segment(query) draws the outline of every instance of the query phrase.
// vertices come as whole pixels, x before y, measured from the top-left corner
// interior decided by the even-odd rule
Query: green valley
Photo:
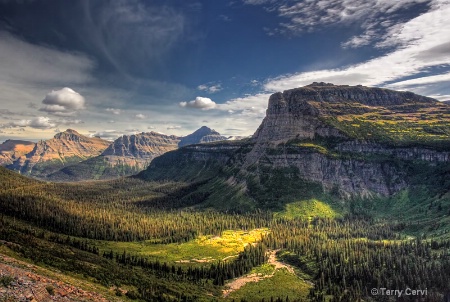
[[[24,294],[44,300],[69,298],[99,301],[302,301],[328,302],[349,301],[391,301],[370,291],[375,288],[427,289],[427,297],[407,297],[404,301],[421,301],[442,302],[449,289],[450,271],[450,182],[449,117],[448,106],[418,95],[373,88],[314,83],[305,87],[274,94],[270,98],[266,117],[253,137],[238,141],[220,141],[182,146],[153,159],[148,168],[134,176],[105,180],[56,183],[28,178],[0,167],[0,301],[25,298]],[[94,159],[77,166],[78,171],[102,172]],[[28,292],[33,285],[41,288],[39,296]]]

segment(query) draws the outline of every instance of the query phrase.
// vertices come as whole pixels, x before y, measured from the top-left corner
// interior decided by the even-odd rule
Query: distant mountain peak
[[[178,145],[180,147],[192,144],[195,144],[211,142],[216,141],[224,140],[228,139],[224,136],[220,135],[220,133],[206,126],[202,126],[191,134],[182,137]]]
[[[193,134],[204,134],[210,135],[208,134],[220,135],[219,132],[215,131],[215,130],[210,128],[206,126],[203,126],[201,127],[192,133]]]

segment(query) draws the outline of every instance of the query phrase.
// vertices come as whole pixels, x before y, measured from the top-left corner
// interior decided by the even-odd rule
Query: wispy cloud
[[[167,126],[167,130],[181,129],[181,126],[175,125],[171,125],[173,126]]]
[[[321,81],[339,84],[361,84],[371,86],[393,86],[397,82],[411,86],[415,81],[405,82],[403,78],[420,74],[433,67],[450,66],[450,52],[445,51],[450,45],[450,29],[447,17],[450,13],[450,3],[436,0],[429,11],[396,27],[394,36],[385,38],[384,43],[393,39],[399,47],[384,55],[371,60],[340,69],[313,71],[281,76],[267,81],[264,88],[268,91],[280,91],[305,85],[315,81]],[[415,80],[416,84],[427,82],[446,81],[449,74],[442,74],[427,79]]]
[[[222,89],[221,84],[217,84],[213,85],[202,84],[197,87],[198,90],[207,92],[211,93],[215,93],[221,91]]]
[[[120,115],[121,113],[121,109],[111,108],[106,108],[105,111],[109,112],[115,115]]]
[[[0,67],[1,71],[0,78],[0,84],[19,88],[23,88],[21,85],[31,84],[38,85],[48,84],[52,86],[59,83],[63,86],[69,84],[78,84],[85,83],[92,80],[91,72],[96,64],[86,56],[78,53],[61,51],[48,47],[39,45],[35,45],[24,41],[11,34],[4,31],[0,31]]]
[[[342,47],[358,47],[368,45],[374,42],[377,42],[391,32],[391,28],[406,21],[404,18],[398,18],[398,13],[404,11],[411,10],[412,7],[417,6],[416,12],[419,14],[425,9],[426,4],[441,2],[441,0],[398,0],[394,1],[388,0],[369,1],[363,0],[311,0],[307,1],[293,0],[278,1],[264,0],[243,0],[244,4],[255,5],[264,5],[265,9],[269,11],[276,11],[279,17],[283,18],[278,27],[274,28],[265,28],[270,35],[279,34],[292,34],[296,35],[308,32],[313,32],[329,26],[360,26],[361,33],[342,43]]]
[[[231,22],[232,19],[230,19],[232,18],[226,15],[221,14],[220,16],[219,14],[219,18],[218,16],[219,20],[221,20],[227,22]]]
[[[118,0],[111,2],[96,3],[89,1],[83,2],[86,16],[86,23],[84,29],[85,38],[89,40],[106,59],[120,72],[128,75],[137,70],[142,70],[143,66],[142,62],[146,61],[145,68],[148,69],[148,64],[159,64],[160,58],[166,54],[175,44],[182,35],[186,21],[184,15],[170,6],[162,5],[156,5],[137,0]]]
[[[38,117],[28,120],[16,120],[0,126],[0,128],[4,128],[29,127],[39,129],[50,129],[56,127],[56,123],[52,122],[48,117],[44,117],[40,116],[42,117]]]

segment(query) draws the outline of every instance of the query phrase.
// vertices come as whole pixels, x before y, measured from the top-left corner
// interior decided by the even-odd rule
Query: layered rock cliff
[[[134,166],[138,169],[141,170],[147,167],[152,159],[169,151],[177,149],[180,138],[173,135],[166,135],[154,132],[142,133],[134,135],[125,135],[115,140],[101,155],[101,156],[105,158],[109,165],[113,166],[125,164],[125,165]]]
[[[207,175],[212,183],[220,183],[224,186],[244,188],[246,196],[258,203],[270,204],[277,200],[293,200],[307,196],[314,190],[346,199],[353,197],[389,196],[408,187],[416,176],[411,171],[422,171],[450,165],[450,107],[433,99],[411,93],[359,86],[339,86],[321,83],[314,83],[304,87],[274,94],[270,97],[266,117],[251,139],[243,144],[218,144],[190,147],[171,152],[156,159],[140,177],[148,179],[163,179],[169,177],[185,180],[198,181],[200,175]],[[167,175],[162,171],[174,171]],[[418,164],[422,169],[414,169]]]
[[[270,98],[265,118],[253,137],[257,143],[266,142],[274,143],[285,142],[292,139],[314,139],[319,137],[358,138],[368,140],[383,139],[382,134],[386,135],[386,139],[395,136],[395,130],[391,131],[393,126],[402,126],[411,127],[413,131],[420,131],[419,127],[423,125],[429,126],[431,118],[437,118],[441,114],[449,114],[449,108],[436,100],[409,92],[402,92],[378,88],[371,88],[360,86],[335,85],[322,83],[314,83],[304,87],[273,94]],[[443,134],[450,135],[448,127],[449,117],[445,116],[443,120],[445,129]]]

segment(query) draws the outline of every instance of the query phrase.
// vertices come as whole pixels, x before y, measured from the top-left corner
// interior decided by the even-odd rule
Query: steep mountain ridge
[[[309,197],[313,194],[325,194],[347,199],[381,196],[388,197],[410,187],[417,177],[417,173],[428,172],[438,166],[450,166],[450,112],[448,106],[435,100],[410,93],[358,86],[339,86],[321,83],[314,83],[305,87],[274,94],[270,97],[266,117],[251,139],[244,144],[210,144],[199,147],[193,146],[170,152],[154,160],[148,169],[138,176],[145,179],[176,179],[195,182],[206,178],[210,181],[204,188],[214,184],[229,192],[238,187],[244,203],[253,202],[254,206],[279,207],[285,203]]]
[[[35,144],[33,150],[17,159],[13,164],[8,166],[8,168],[18,171],[23,174],[39,177],[45,177],[47,174],[57,170],[67,165],[75,163],[100,154],[109,146],[110,142],[97,137],[88,137],[83,135],[72,129],[68,129],[65,131],[57,134],[51,139],[43,141],[42,140]]]
[[[146,133],[142,132],[143,133],[127,136],[125,135],[115,140],[101,155],[105,157],[111,164],[113,166],[119,163],[125,163],[138,166],[142,169],[146,167],[153,158],[169,151],[176,149],[180,140],[179,137],[172,135],[166,135],[153,132]]]

